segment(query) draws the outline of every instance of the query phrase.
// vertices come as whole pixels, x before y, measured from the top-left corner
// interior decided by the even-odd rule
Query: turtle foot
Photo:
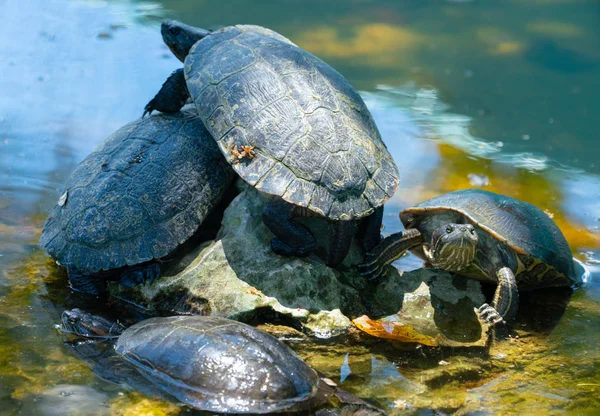
[[[143,118],[147,115],[151,115],[153,111],[155,111],[157,110],[156,105],[156,97],[154,98],[148,102],[144,108],[144,111],[142,117]]]
[[[475,310],[477,315],[483,320],[491,325],[496,325],[500,323],[505,323],[505,321],[501,315],[497,312],[495,308],[486,303],[485,303],[480,307]]]
[[[185,104],[189,97],[189,94],[186,85],[183,68],[176,70],[170,75],[154,98],[145,106],[142,118],[147,114],[151,114],[155,110],[170,114],[177,113]]]
[[[130,267],[122,273],[119,283],[124,286],[130,288],[135,286],[139,284],[143,284],[147,282],[151,283],[160,277],[160,267],[158,263],[152,263],[147,265],[143,266]]]
[[[376,279],[385,273],[386,264],[382,265],[376,261],[376,256],[372,254],[368,253],[366,256],[365,261],[361,264],[358,267],[359,272],[362,277],[366,277],[368,280],[372,280]]]

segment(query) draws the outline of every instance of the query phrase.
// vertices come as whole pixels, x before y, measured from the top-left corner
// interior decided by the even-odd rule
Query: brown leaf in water
[[[380,320],[376,321],[370,319],[366,314],[357,318],[352,321],[357,328],[375,337],[393,340],[401,342],[411,342],[418,343],[429,346],[438,346],[438,341],[434,338],[420,333],[408,325],[403,325],[397,322],[385,321]]]

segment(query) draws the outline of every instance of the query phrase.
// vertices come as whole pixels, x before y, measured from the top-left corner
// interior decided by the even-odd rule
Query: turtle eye
[[[449,225],[446,228],[446,232],[449,233],[451,233],[453,231],[453,227]]]
[[[180,33],[180,29],[178,27],[172,26],[169,28],[169,32],[170,34],[175,36],[179,34]]]

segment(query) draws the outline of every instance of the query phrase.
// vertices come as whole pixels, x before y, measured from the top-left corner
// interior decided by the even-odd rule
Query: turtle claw
[[[153,114],[151,113],[156,110],[154,101],[156,100],[152,99],[144,108],[144,112],[142,116],[143,119],[147,114],[149,115]]]
[[[486,303],[485,303],[480,307],[475,309],[476,314],[484,321],[491,325],[496,325],[500,323],[504,324],[506,323],[502,316],[497,312],[495,308]]]

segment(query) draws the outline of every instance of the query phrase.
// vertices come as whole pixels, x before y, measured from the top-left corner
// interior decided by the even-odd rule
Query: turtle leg
[[[519,297],[518,288],[514,274],[509,267],[504,267],[496,272],[498,283],[491,306],[485,303],[477,309],[477,314],[484,320],[493,325],[510,322],[515,318],[518,307]]]
[[[97,276],[84,273],[74,268],[68,268],[68,276],[71,288],[75,291],[91,295],[99,298],[103,298],[107,296],[106,285],[106,280]]]
[[[129,287],[133,287],[139,284],[143,284],[146,282],[152,282],[160,277],[160,268],[159,263],[153,262],[151,263],[138,266],[127,267],[121,274],[119,282],[122,286]]]
[[[185,104],[189,97],[189,93],[187,89],[183,68],[176,70],[169,76],[153,99],[145,106],[142,118],[147,114],[151,114],[155,110],[165,113],[177,113]]]
[[[381,241],[381,229],[383,217],[384,207],[382,206],[375,210],[375,212],[364,219],[360,225],[360,240],[365,251],[368,252],[377,246]]]
[[[392,235],[386,238],[378,245],[366,255],[365,261],[358,267],[362,276],[366,276],[370,279],[374,279],[382,275],[385,271],[386,266],[390,264],[404,254],[407,250],[418,246],[423,243],[423,235],[416,229],[412,228]]]
[[[327,265],[331,267],[336,267],[344,260],[350,249],[353,237],[356,231],[356,225],[354,221],[331,221],[329,224],[329,248]]]
[[[271,242],[272,249],[275,253],[286,256],[296,256],[300,257],[307,256],[316,248],[316,240],[312,232],[305,226],[294,221],[293,218],[304,215],[303,209],[279,199],[275,199],[267,204],[264,209],[262,215],[264,224],[268,227],[275,236]]]

